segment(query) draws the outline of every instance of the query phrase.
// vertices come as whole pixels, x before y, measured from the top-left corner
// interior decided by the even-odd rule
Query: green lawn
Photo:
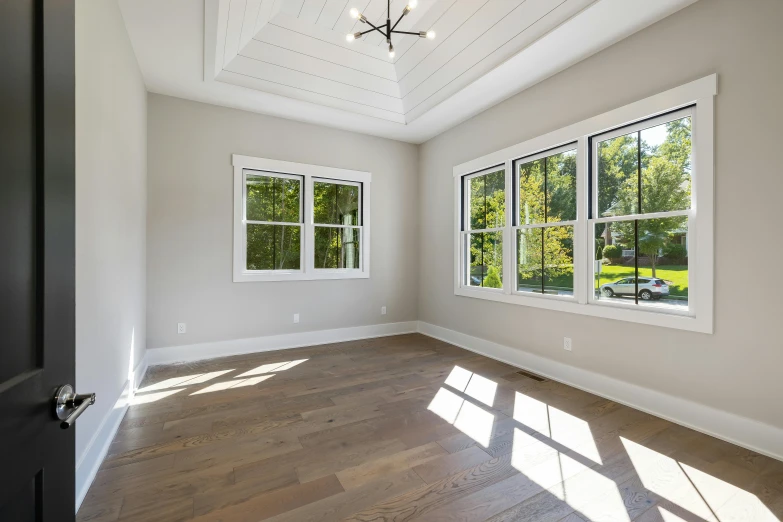
[[[656,269],[656,276],[670,283],[670,295],[688,297],[688,267],[684,265],[670,265]],[[596,288],[604,284],[616,281],[622,277],[634,277],[634,266],[603,265],[600,277],[596,277]],[[548,278],[546,287],[553,290],[573,289],[573,273],[566,273],[556,277]],[[526,279],[521,286],[539,289],[541,282],[540,276]],[[650,267],[640,267],[639,272],[640,277],[652,277],[652,271]]]
[[[672,265],[657,268],[656,273],[657,277],[670,283],[670,294],[676,296],[688,296],[688,266]],[[600,276],[600,280],[596,276],[596,288],[603,284],[615,281],[621,278],[634,276],[634,266],[603,265]],[[639,277],[652,277],[652,271],[650,267],[640,267],[639,272]]]

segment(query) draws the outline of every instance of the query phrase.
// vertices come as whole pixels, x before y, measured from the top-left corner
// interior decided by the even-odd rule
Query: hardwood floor
[[[540,382],[516,373],[517,369],[430,338],[415,334],[218,359],[150,369],[77,516],[79,521],[342,521],[587,521],[783,521],[783,463],[576,389],[551,381]]]

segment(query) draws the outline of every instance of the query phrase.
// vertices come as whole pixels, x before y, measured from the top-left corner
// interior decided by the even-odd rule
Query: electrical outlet
[[[186,323],[182,322],[181,322],[177,324],[177,330],[178,334],[182,334],[186,333]]]
[[[381,315],[386,315],[387,311],[387,310],[386,306],[382,306],[381,309]]]
[[[567,337],[564,337],[563,346],[564,349],[568,351],[572,351],[572,339]]]
[[[297,313],[293,315],[293,323],[299,323],[300,321],[300,317],[298,313]]]

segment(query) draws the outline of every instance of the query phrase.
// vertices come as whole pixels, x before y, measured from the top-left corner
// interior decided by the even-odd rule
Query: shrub
[[[488,270],[487,276],[483,279],[483,286],[491,288],[502,288],[502,281],[499,274],[498,267],[490,266]]]
[[[595,259],[600,261],[603,257],[603,248],[600,242],[596,240]]]
[[[674,261],[681,261],[688,257],[687,249],[683,245],[679,244],[669,244],[664,249],[664,257],[669,260]]]
[[[608,259],[612,260],[616,260],[622,258],[622,252],[621,248],[616,245],[607,245],[603,250],[603,256]]]

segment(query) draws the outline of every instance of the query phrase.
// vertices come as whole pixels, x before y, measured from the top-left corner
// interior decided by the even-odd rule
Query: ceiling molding
[[[414,28],[435,29],[436,40],[395,36],[396,58],[390,62],[383,38],[373,32],[353,42],[346,42],[345,33],[361,29],[361,24],[347,16],[351,6],[357,5],[371,21],[385,20],[385,0],[207,0],[196,10],[191,0],[120,0],[120,6],[149,91],[412,142],[418,144],[684,7],[697,0],[445,0],[420,0],[419,6],[399,24],[402,31]],[[406,5],[406,0],[392,1],[392,17]]]

